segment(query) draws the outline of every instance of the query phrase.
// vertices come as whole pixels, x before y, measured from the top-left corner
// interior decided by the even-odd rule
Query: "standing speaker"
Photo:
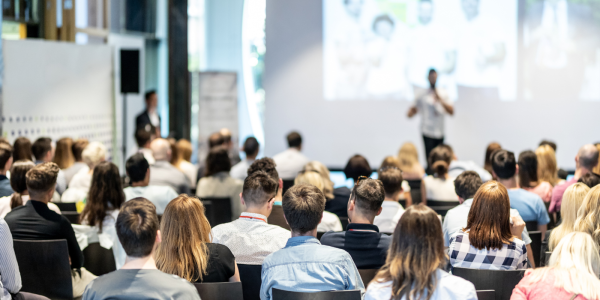
[[[139,72],[140,64],[140,50],[123,50],[123,48],[120,52],[121,88],[121,94],[131,93],[135,94],[139,94],[139,84],[140,76]]]

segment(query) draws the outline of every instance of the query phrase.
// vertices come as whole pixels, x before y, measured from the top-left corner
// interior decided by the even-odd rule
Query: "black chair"
[[[205,207],[205,214],[212,228],[220,224],[227,223],[232,221],[232,214],[231,201],[229,197],[205,197],[201,199]]]
[[[477,290],[492,290],[496,291],[495,296],[495,300],[509,300],[514,288],[523,277],[525,270],[511,270],[507,271],[503,270],[485,270],[454,267],[452,273],[457,276],[472,282]]]
[[[59,240],[20,240],[14,239],[13,244],[22,280],[21,292],[27,292],[45,296],[54,299],[73,299],[73,291],[67,243],[65,239]]]
[[[448,207],[446,206],[454,207],[458,206],[460,204],[457,200],[445,201],[433,200],[427,199],[427,206],[432,207]]]
[[[283,209],[281,205],[273,205],[273,208],[271,214],[268,218],[267,220],[269,224],[276,225],[288,230],[291,230],[284,217]]]
[[[286,195],[285,194],[289,188],[291,188],[294,184],[294,179],[282,179],[283,182],[282,195]]]
[[[476,290],[477,298],[479,300],[495,300],[495,291],[493,290],[478,290],[477,292]]]
[[[238,264],[238,267],[240,278],[242,284],[243,300],[260,300],[261,277],[262,267],[261,265],[252,265]]]
[[[80,215],[78,212],[74,211],[61,211],[61,214],[67,218],[71,223],[72,224],[80,224],[79,217],[80,219]]]
[[[86,248],[82,250],[84,257],[84,262],[83,266],[89,271],[93,274],[99,276],[109,273],[116,270],[116,266],[114,254],[112,249],[106,249],[101,247],[99,243],[90,243]]]
[[[53,203],[59,208],[61,212],[65,212],[67,211],[72,212],[76,212],[77,211],[76,207],[76,203],[72,202],[74,203],[51,202]]]
[[[406,209],[406,204],[407,200],[403,199],[405,200],[398,200],[399,204],[403,205],[401,206]]]
[[[542,242],[542,235],[540,231],[531,231],[530,230],[529,235],[532,241],[530,245],[531,248],[534,261],[536,267],[540,266],[540,261]]]
[[[527,221],[529,222],[524,222],[526,223],[526,227],[528,231],[538,231],[538,225],[537,221]]]
[[[418,180],[406,180],[408,183],[411,189],[411,193],[412,203],[414,204],[418,204],[422,202],[421,187],[422,180],[420,179],[416,179]]]
[[[324,232],[317,232],[317,237],[316,237],[320,242],[321,237],[326,233]]]
[[[552,252],[545,252],[543,257],[541,259],[540,263],[540,267],[548,266],[550,257],[551,257]]]
[[[431,209],[433,209],[435,212],[443,217],[447,214],[448,211],[456,207],[457,206],[432,206]]]
[[[346,229],[349,223],[349,218],[347,217],[339,217],[342,227],[342,230],[345,231],[346,231]]]
[[[371,282],[376,275],[379,270],[380,269],[358,269],[359,273],[365,287]]]
[[[194,285],[198,291],[201,299],[209,300],[213,299],[218,300],[236,300],[243,299],[242,286],[242,282],[222,282],[218,283],[194,283]]]
[[[308,293],[302,292],[296,292],[281,290],[272,287],[272,299],[275,300],[361,300],[361,294],[360,290],[337,291],[315,292]]]

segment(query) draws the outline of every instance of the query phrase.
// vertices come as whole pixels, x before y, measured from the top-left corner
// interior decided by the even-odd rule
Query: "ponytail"
[[[22,197],[20,193],[14,192],[11,198],[10,204],[11,210],[15,208],[23,205],[23,202]]]
[[[449,169],[449,167],[448,163],[442,160],[438,160],[433,163],[432,168],[437,176],[440,177],[446,175]]]

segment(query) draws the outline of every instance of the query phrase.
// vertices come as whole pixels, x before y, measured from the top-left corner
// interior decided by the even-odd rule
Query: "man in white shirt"
[[[389,167],[379,171],[378,178],[382,183],[385,191],[385,198],[382,204],[382,210],[380,214],[375,217],[373,225],[377,225],[381,233],[393,233],[396,227],[398,221],[405,210],[398,201],[400,197],[401,193],[403,193],[402,185],[403,179],[401,170],[395,167]]]
[[[130,157],[126,162],[126,170],[131,182],[131,186],[124,189],[126,201],[139,197],[146,198],[156,206],[156,213],[161,216],[169,202],[178,196],[177,192],[172,188],[168,186],[159,186],[149,185],[150,179],[150,168],[148,163],[143,154],[138,153]]]
[[[303,168],[309,161],[309,159],[301,153],[302,145],[302,138],[299,133],[294,131],[287,135],[287,139],[289,148],[286,150],[274,156],[273,159],[275,161],[280,178],[285,180],[289,180],[294,179]]]
[[[150,178],[150,184],[155,185],[170,186],[176,191],[181,194],[190,194],[191,183],[184,173],[171,164],[170,162],[172,155],[170,143],[166,140],[161,138],[157,138],[152,141],[151,146],[155,162],[151,167],[152,175]]]
[[[267,218],[270,215],[280,187],[278,182],[273,179],[266,171],[257,171],[248,175],[244,182],[243,190],[240,196],[242,202],[246,208],[238,220],[216,226],[212,230],[213,243],[218,243],[227,246],[235,256],[237,264],[257,265],[261,265],[266,256],[274,252],[283,248],[291,235],[290,231],[276,225],[267,224]]]
[[[258,142],[255,137],[248,137],[245,142],[243,147],[243,151],[244,151],[246,155],[245,159],[241,161],[232,167],[230,171],[230,176],[237,179],[244,180],[247,176],[247,170],[250,166],[256,159],[257,155],[258,156],[260,144]]]
[[[479,176],[484,183],[488,181],[493,179],[491,174],[486,170],[472,161],[460,161],[456,156],[451,146],[444,143],[443,147],[445,147],[451,152],[452,156],[452,160],[449,167],[448,175],[453,178],[455,178],[465,171],[475,171]]]
[[[449,102],[447,92],[443,89],[436,87],[437,75],[436,69],[430,69],[428,77],[430,84],[430,88],[427,92],[416,99],[413,106],[409,110],[408,117],[411,118],[418,113],[421,113],[421,130],[423,137],[426,155],[427,159],[431,151],[436,147],[444,143],[444,118],[445,114],[454,115],[454,106]]]
[[[150,165],[153,165],[155,162],[152,151],[150,148],[150,145],[153,139],[153,133],[144,129],[138,129],[135,134],[136,144],[137,142],[138,148],[137,153],[142,153]]]

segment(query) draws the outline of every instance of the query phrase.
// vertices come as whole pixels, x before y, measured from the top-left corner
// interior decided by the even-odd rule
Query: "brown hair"
[[[356,205],[360,210],[362,212],[366,214],[376,214],[383,202],[385,198],[385,191],[383,185],[381,181],[376,179],[367,178],[359,181],[353,188],[349,197],[350,201],[354,200]]]
[[[381,182],[383,186],[385,193],[385,197],[391,197],[398,192],[402,190],[402,183],[403,179],[401,170],[393,167],[386,167],[388,168],[383,168],[379,170],[378,174],[378,178]]]
[[[490,181],[481,186],[475,195],[470,211],[468,215],[467,224],[463,231],[469,231],[469,240],[471,245],[479,250],[486,249],[490,250],[497,249],[502,249],[503,244],[510,242],[513,238],[510,229],[510,205],[508,193],[505,187],[501,184],[495,181]]]
[[[160,228],[162,236],[162,241],[159,245],[155,256],[157,268],[163,272],[176,275],[192,282],[200,280],[206,275],[209,255],[208,248],[206,244],[211,242],[211,227],[205,215],[205,209],[202,203],[199,199],[183,194],[181,194],[167,205],[162,219]]]
[[[133,257],[148,257],[152,252],[159,227],[159,223],[155,205],[145,198],[138,197],[130,200],[124,203],[121,209],[116,222],[116,227],[117,235],[122,246],[128,256]]]
[[[324,194],[315,186],[307,184],[295,184],[284,194],[282,201],[282,205],[285,217],[292,231],[302,234],[315,229],[321,221],[325,207],[326,200]]]
[[[82,154],[84,150],[90,142],[86,139],[82,139],[80,138],[73,142],[72,147],[71,147],[75,162],[81,162],[83,161]]]
[[[348,178],[352,178],[355,183],[360,176],[365,176],[369,177],[372,173],[372,170],[366,158],[358,154],[351,157],[347,163],[343,171],[347,179]]]
[[[437,284],[436,272],[446,261],[444,252],[443,239],[441,224],[436,213],[430,208],[421,204],[409,206],[400,219],[392,236],[392,241],[388,252],[386,261],[375,277],[375,281],[392,281],[391,300],[410,299],[431,299]]]
[[[522,151],[519,156],[518,161],[519,171],[518,169],[519,186],[522,188],[527,188],[534,187],[540,183],[542,183],[538,181],[538,163],[536,154],[532,151]]]
[[[125,201],[125,195],[123,190],[118,167],[114,164],[109,162],[102,162],[95,167],[94,166],[90,190],[88,193],[86,205],[80,217],[80,221],[86,220],[88,225],[93,226],[98,226],[101,233],[102,231],[102,224],[107,214],[108,210],[119,210]]]
[[[191,162],[191,158],[193,150],[192,145],[189,140],[183,139],[179,139],[181,140],[177,141],[176,146],[180,158],[188,162]]]
[[[500,150],[501,148],[500,144],[495,142],[491,142],[486,149],[485,159],[484,164],[484,169],[488,171],[491,175],[493,171],[492,164],[492,155],[493,155],[495,151]]]
[[[27,188],[30,194],[45,193],[55,188],[56,183],[58,175],[60,169],[57,164],[51,162],[47,162],[36,166],[26,173],[26,182]]]
[[[428,162],[432,169],[438,177],[445,176],[448,172],[449,168],[452,158],[452,152],[449,147],[442,145],[443,146],[438,146],[434,148],[431,152],[429,156],[429,160]]]
[[[262,171],[258,171],[251,174],[245,178],[243,186],[242,196],[247,205],[252,204],[252,205],[261,206],[273,198],[277,194],[277,190],[279,186],[278,181],[273,180],[266,172]]]
[[[26,175],[28,171],[35,167],[35,165],[32,161],[28,160],[22,160],[14,163],[10,170],[11,175],[10,182],[11,187],[14,192],[11,197],[10,207],[13,209],[23,205],[22,194],[27,191],[26,179]]]
[[[6,143],[0,143],[0,169],[3,169],[9,160],[12,158],[13,154],[13,149],[11,145]]]
[[[276,164],[273,159],[268,157],[265,157],[254,161],[250,166],[247,171],[247,175],[249,176],[253,173],[259,171],[263,171],[267,173],[271,178],[277,182],[279,182],[279,175],[276,169]]]
[[[171,158],[170,163],[177,168],[179,168],[179,165],[182,160],[180,154],[176,145],[176,140],[173,138],[167,138],[167,140],[170,146],[171,152]]]
[[[14,152],[13,153],[13,161],[26,160],[32,161],[33,157],[32,151],[31,149],[32,145],[30,140],[28,138],[24,137],[20,137],[15,140],[13,147]]]
[[[72,138],[66,137],[58,140],[56,144],[56,148],[53,161],[58,165],[60,169],[66,169],[73,165],[74,161],[74,156],[71,149],[73,142]]]
[[[44,159],[48,152],[52,151],[52,139],[48,137],[40,137],[32,144],[31,149],[32,152],[36,160],[40,161]]]
[[[455,193],[464,200],[472,198],[476,193],[483,183],[478,173],[471,171],[465,171],[459,175],[454,181]]]
[[[206,177],[211,176],[220,172],[229,172],[231,168],[231,163],[228,152],[226,148],[222,146],[218,146],[211,149],[206,159],[206,166],[205,175]]]

